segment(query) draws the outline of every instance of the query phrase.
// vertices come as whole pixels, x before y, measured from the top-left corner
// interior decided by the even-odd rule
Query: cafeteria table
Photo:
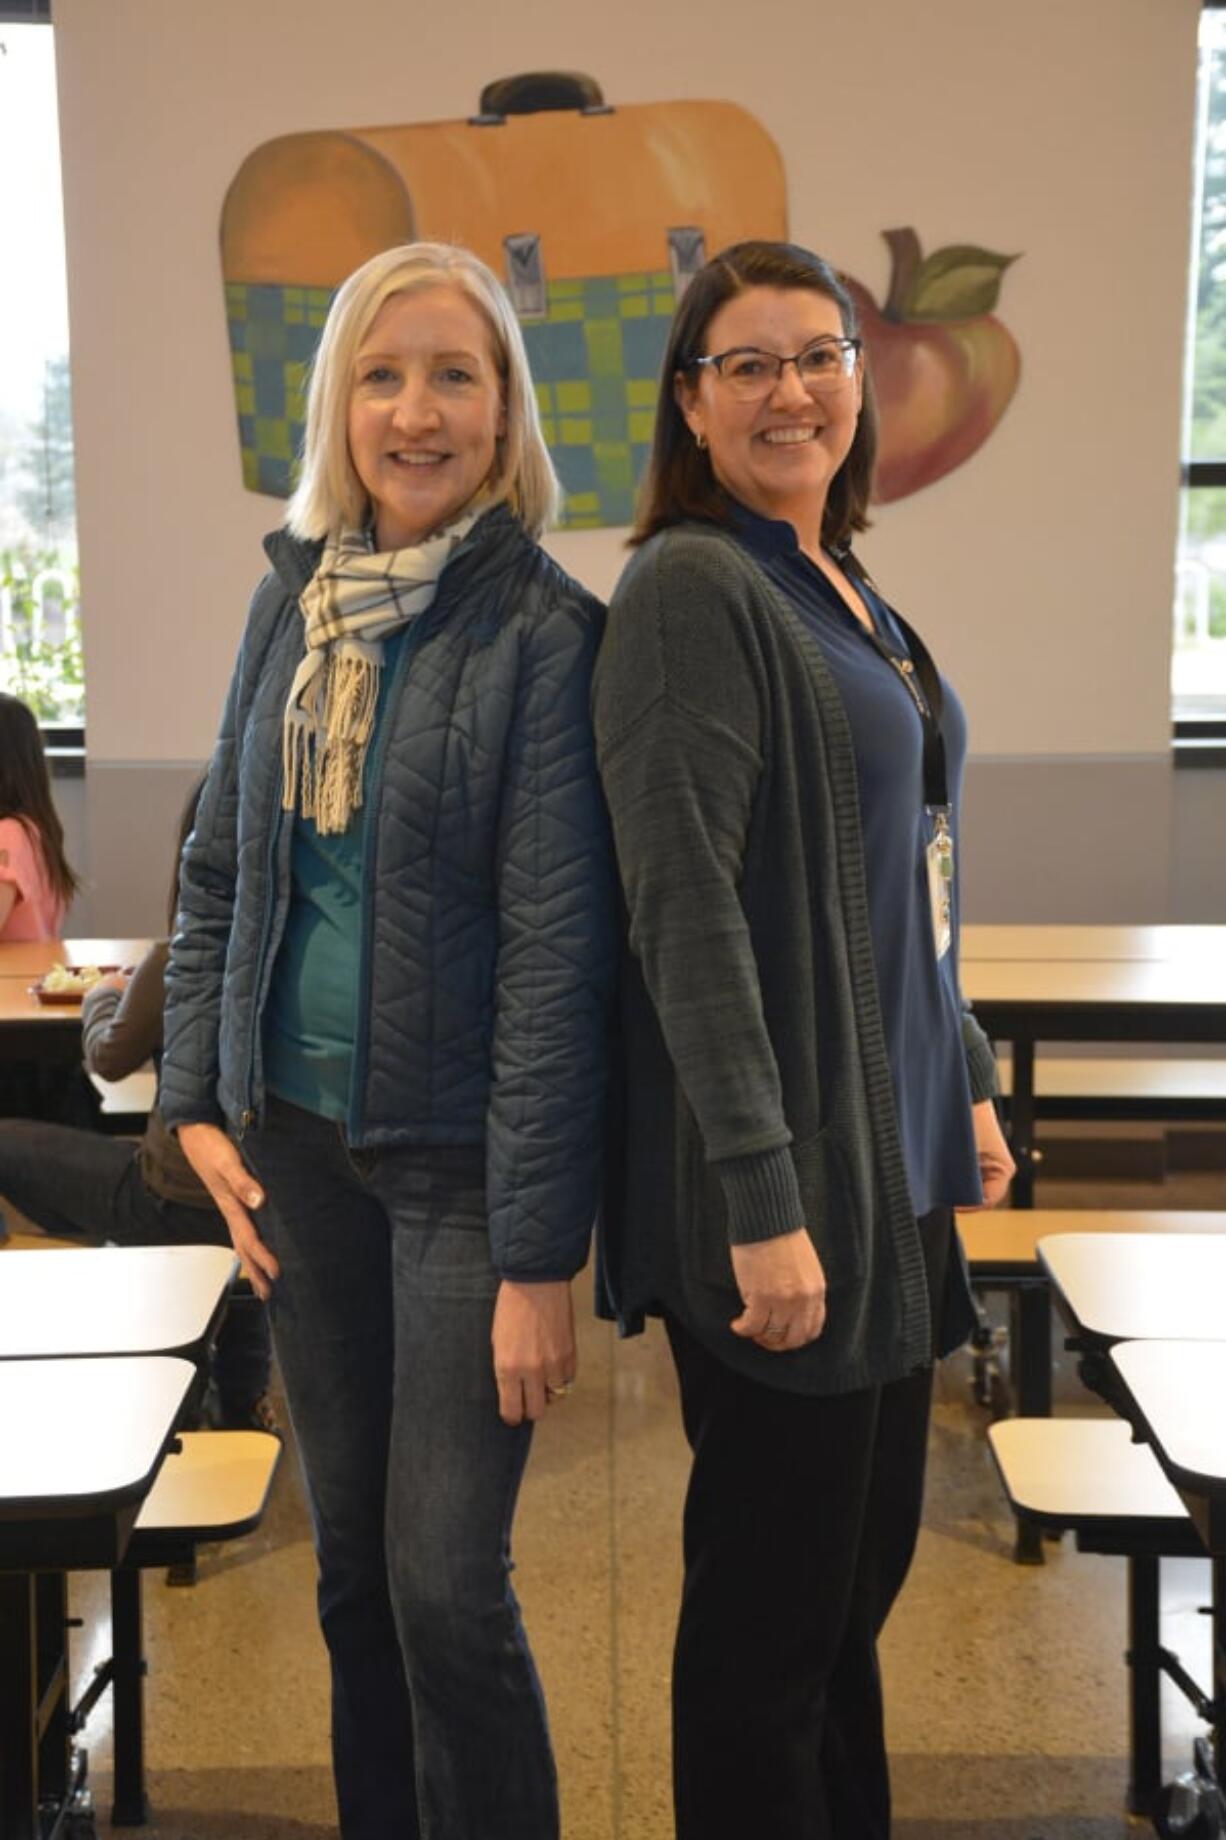
[[[65,1573],[71,1569],[119,1565],[143,1500],[160,1467],[239,1263],[231,1252],[212,1246],[0,1252],[0,1833],[4,1840],[35,1840],[93,1832],[83,1797],[83,1772],[74,1768],[69,1712]]]
[[[1217,1341],[1226,1339],[1226,1233],[1075,1233],[1052,1234],[1042,1239],[1037,1249],[1071,1333],[1070,1346],[1080,1354],[1095,1354],[1122,1340]]]
[[[960,946],[961,985],[989,1037],[1012,1043],[1010,1142],[1019,1169],[1013,1185],[1013,1206],[1032,1207],[1034,1176],[1034,1061],[1039,1041],[1141,1043],[1226,1043],[1226,927],[1026,927],[978,925],[965,927]]]
[[[1044,1238],[1038,1249],[1071,1332],[1069,1346],[1080,1354],[1083,1379],[1151,1446],[1159,1464],[1186,1507],[1212,1565],[1212,1693],[1206,1696],[1165,1650],[1159,1663],[1212,1727],[1216,1776],[1204,1786],[1206,1795],[1219,1796],[1226,1758],[1226,1402],[1226,1235],[1065,1235]]]
[[[50,1004],[40,1002],[34,987],[55,963],[77,968],[91,965],[130,968],[140,962],[152,942],[139,938],[92,938],[88,939],[0,943],[0,1058],[29,1060],[59,1064],[80,1057],[81,1001]]]
[[[1223,959],[1226,955],[1226,925],[1017,924],[969,923],[960,928],[960,961],[987,960],[1026,962],[1065,961],[1145,962],[1194,957]]]

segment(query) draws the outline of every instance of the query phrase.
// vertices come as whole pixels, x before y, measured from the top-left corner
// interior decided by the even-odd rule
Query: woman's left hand
[[[509,1425],[542,1418],[552,1400],[566,1396],[578,1371],[570,1281],[521,1282],[503,1279],[496,1300],[492,1332],[494,1371],[498,1387],[500,1416]]]
[[[1001,1128],[993,1101],[989,1099],[974,1104],[972,1108],[973,1123],[983,1192],[982,1208],[995,1207],[1005,1196],[1017,1168]],[[980,1211],[979,1207],[959,1210],[967,1212]]]

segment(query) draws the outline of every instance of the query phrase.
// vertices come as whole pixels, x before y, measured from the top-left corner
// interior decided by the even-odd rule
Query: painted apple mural
[[[976,452],[1000,420],[1014,394],[1020,374],[1020,353],[1011,333],[994,315],[1005,270],[1015,259],[972,246],[952,245],[924,257],[914,229],[884,231],[894,265],[886,301],[880,308],[859,281],[846,277],[858,310],[879,412],[879,444],[874,499],[881,504],[906,496],[946,475]]]

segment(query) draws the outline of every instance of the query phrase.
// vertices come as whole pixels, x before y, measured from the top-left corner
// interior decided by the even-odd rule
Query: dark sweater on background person
[[[152,1060],[159,1062],[163,1038],[164,978],[169,952],[168,941],[155,942],[134,972],[123,993],[110,984],[99,984],[86,994],[82,1008],[83,1060],[88,1071],[108,1081],[122,1080]],[[212,1199],[188,1163],[174,1135],[166,1128],[155,1100],[139,1149],[140,1177],[154,1194],[179,1204],[214,1211]]]

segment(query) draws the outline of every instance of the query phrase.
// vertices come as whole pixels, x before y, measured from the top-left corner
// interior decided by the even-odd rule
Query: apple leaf
[[[952,245],[934,252],[922,261],[912,275],[900,317],[910,321],[946,321],[967,319],[992,311],[997,304],[1004,270],[1018,258],[1014,255],[1003,255],[972,245]]]

